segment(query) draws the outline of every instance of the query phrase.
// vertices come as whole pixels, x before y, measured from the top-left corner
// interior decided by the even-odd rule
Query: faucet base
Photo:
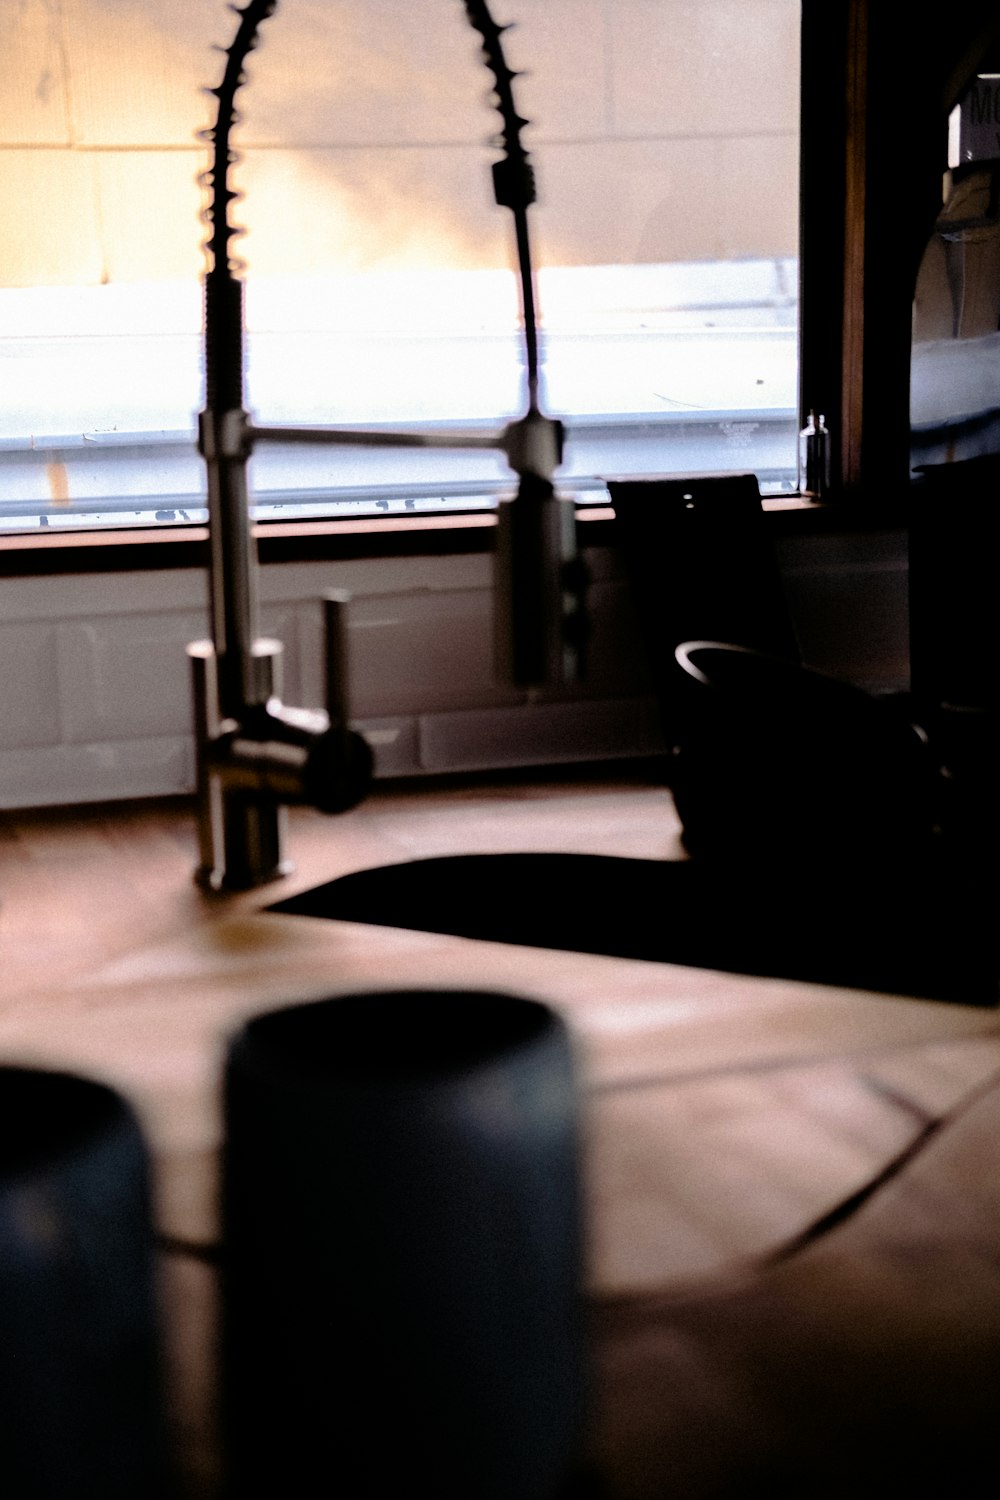
[[[283,808],[255,802],[231,793],[221,792],[219,819],[221,838],[213,834],[212,843],[218,854],[200,864],[195,871],[195,881],[204,890],[216,893],[246,891],[281,879],[294,871],[294,862],[283,856],[286,822]],[[199,823],[203,813],[199,807]]]
[[[192,669],[196,746],[196,782],[199,860],[194,879],[204,889],[215,892],[247,890],[280,879],[291,872],[294,864],[284,856],[286,809],[272,798],[257,797],[242,788],[226,787],[219,769],[211,763],[211,749],[218,741],[224,726],[219,709],[218,657],[211,640],[193,641],[187,649]],[[277,689],[281,650],[278,642],[258,641],[255,653],[259,673],[269,681],[260,685],[269,692]]]

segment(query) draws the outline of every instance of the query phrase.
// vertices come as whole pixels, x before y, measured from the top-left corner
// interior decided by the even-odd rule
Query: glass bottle
[[[823,499],[829,494],[831,478],[831,437],[823,416],[810,409],[807,422],[799,434],[798,465],[798,486],[801,494],[813,499]]]

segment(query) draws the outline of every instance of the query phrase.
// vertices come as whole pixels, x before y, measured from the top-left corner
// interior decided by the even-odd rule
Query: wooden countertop
[[[565,1015],[579,1050],[588,1210],[588,1285],[595,1318],[595,1449],[612,1497],[659,1497],[670,1473],[684,1476],[678,1495],[741,1495],[735,1475],[760,1472],[766,1494],[863,1493],[801,1486],[813,1459],[835,1475],[875,1439],[870,1414],[880,1411],[897,1451],[906,1422],[948,1438],[993,1404],[1000,1314],[1000,1205],[993,1164],[1000,1103],[1000,1015],[996,1011],[799,983],[268,913],[266,904],[356,869],[438,854],[540,850],[677,858],[679,829],[668,794],[640,770],[378,789],[364,805],[334,820],[294,809],[288,845],[298,869],[278,887],[220,900],[194,888],[195,833],[190,806],[170,804],[6,814],[0,823],[0,1058],[83,1070],[120,1088],[136,1105],[151,1147],[178,1441],[191,1498],[217,1495],[213,1355],[219,1069],[225,1040],[245,1016],[288,1002],[355,990],[444,986],[504,988],[549,1001]]]

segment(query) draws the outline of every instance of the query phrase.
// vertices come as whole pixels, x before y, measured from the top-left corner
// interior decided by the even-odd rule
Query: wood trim
[[[493,513],[458,516],[402,517],[298,523],[262,523],[254,527],[260,563],[265,566],[292,562],[414,556],[471,555],[492,551]],[[92,573],[137,572],[208,567],[208,528],[200,525],[87,533],[33,534],[0,538],[0,577],[56,576]],[[763,507],[776,536],[843,529],[856,530],[898,524],[900,511],[882,506],[867,507],[863,518],[795,497],[764,498]],[[584,547],[613,545],[614,512],[610,506],[596,505],[579,510],[580,536]]]
[[[840,401],[841,423],[839,450],[841,488],[846,494],[857,493],[863,481],[862,448],[864,431],[866,267],[866,240],[868,227],[866,158],[868,135],[868,45],[867,0],[849,0],[846,19],[846,51],[844,59],[844,139],[843,274],[843,342],[840,376]]]

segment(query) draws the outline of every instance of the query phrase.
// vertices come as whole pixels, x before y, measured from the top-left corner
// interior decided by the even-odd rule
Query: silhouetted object
[[[624,562],[667,744],[675,744],[690,684],[674,660],[677,646],[692,639],[708,639],[748,646],[796,662],[800,655],[778,565],[767,531],[757,480],[753,474],[669,479],[609,481],[608,487],[616,517],[615,536]]]
[[[231,1492],[234,1497],[327,1495],[384,1500],[421,1492],[443,1500],[551,1500],[568,1493],[580,1438],[584,1383],[579,1307],[581,1264],[574,1084],[567,1033],[557,1016],[541,1004],[501,994],[445,991],[362,994],[297,1006],[252,1020],[232,1044],[226,1074],[224,1190],[224,1350],[226,1426]]]
[[[847,879],[775,858],[765,870],[709,860],[648,860],[561,852],[438,857],[360,871],[288,899],[270,909],[282,913],[443,933],[482,940],[863,988],[988,1007],[999,1000],[989,885],[970,893],[966,879],[952,880],[943,862],[925,861],[918,870],[895,869],[889,882],[884,869],[857,862]]]
[[[798,441],[798,488],[801,495],[817,500],[828,498],[832,485],[832,438],[823,414],[810,409],[805,426],[800,431]]]
[[[145,1148],[132,1114],[115,1093],[97,1083],[68,1075],[10,1067],[0,1069],[0,1493],[16,1500],[158,1500],[172,1494],[162,1413]]]
[[[998,616],[995,581],[995,552],[985,520],[1000,489],[1000,455],[926,467],[909,491],[909,586],[911,686],[915,700],[922,705],[944,704],[967,709],[996,708],[998,693]]]
[[[535,198],[534,171],[520,137],[527,120],[518,112],[501,36],[485,0],[465,0],[466,17],[479,35],[502,125],[492,177],[496,202],[513,212],[524,350],[526,411],[498,433],[438,432],[257,425],[245,408],[244,266],[233,257],[232,206],[242,195],[232,187],[237,93],[247,81],[247,59],[257,48],[260,28],[275,12],[278,0],[246,0],[228,50],[220,83],[209,91],[219,104],[214,122],[202,136],[211,147],[211,165],[202,180],[209,193],[204,332],[205,405],[199,417],[199,450],[205,461],[210,540],[209,594],[211,637],[188,646],[193,685],[200,883],[212,890],[247,889],[281,877],[291,868],[284,854],[285,804],[308,803],[328,813],[344,812],[366,795],[374,767],[370,747],[349,724],[350,698],[347,680],[346,596],[327,595],[324,606],[326,705],[323,710],[288,707],[281,702],[282,643],[259,635],[255,540],[252,533],[249,461],[258,442],[501,450],[519,481],[515,495],[498,502],[494,641],[500,675],[523,687],[571,677],[582,667],[588,625],[585,612],[586,569],[576,543],[575,502],[555,493],[551,479],[563,456],[564,424],[544,415],[539,404],[540,369],[534,272],[530,253],[528,211]]]
[[[747,648],[697,640],[680,645],[675,657],[697,691],[696,709],[687,715],[671,769],[671,783],[687,849],[696,856],[759,869],[777,860],[793,863],[805,873],[822,875],[829,867],[853,867],[863,861],[900,862],[926,853],[934,830],[940,791],[940,776],[924,736],[893,703],[803,666]]]
[[[943,827],[954,846],[964,845],[967,859],[983,866],[984,878],[996,855],[998,827],[996,777],[998,738],[998,616],[995,579],[995,547],[989,543],[984,519],[1000,483],[1000,457],[992,456],[926,468],[909,490],[909,598],[912,714],[924,725],[946,773]]]
[[[641,860],[557,853],[446,857],[360,871],[279,903],[272,911],[448,933],[472,938],[834,984],[978,1005],[999,1003],[991,857],[992,758],[982,751],[996,742],[959,713],[949,719],[951,758],[942,754],[942,737],[926,733],[911,697],[883,698],[800,665],[774,564],[748,516],[761,513],[755,480],[745,475],[733,482],[705,481],[720,507],[687,510],[699,486],[639,482],[611,485],[671,752],[667,771],[691,861]],[[741,643],[675,638],[685,625],[701,621],[725,625]],[[661,491],[671,502],[658,516],[654,495]],[[727,512],[734,527],[728,542],[723,528]],[[715,543],[722,563],[713,577]]]

